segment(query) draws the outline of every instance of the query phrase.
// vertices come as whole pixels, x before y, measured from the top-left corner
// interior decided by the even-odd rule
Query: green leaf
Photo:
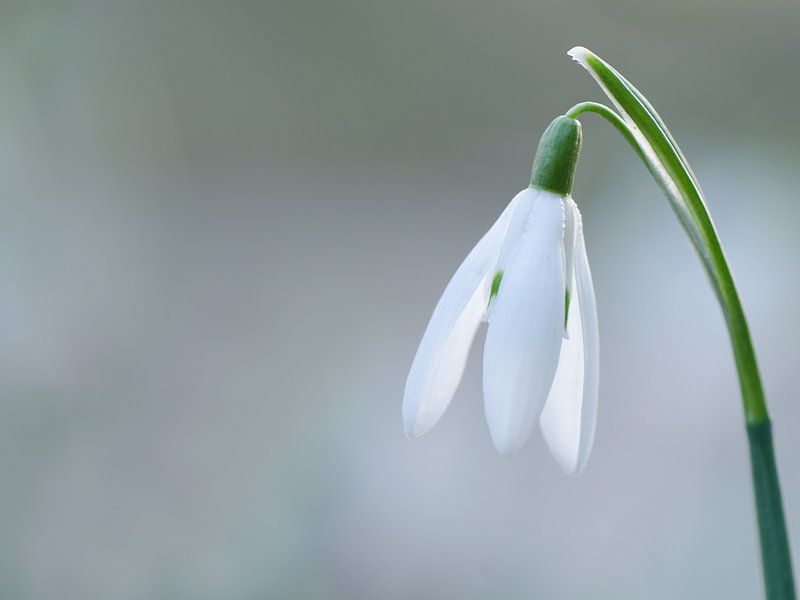
[[[717,235],[708,213],[701,189],[684,156],[662,119],[644,96],[614,68],[586,48],[576,47],[567,53],[589,71],[620,112],[641,150],[646,165],[667,196],[680,222],[686,231],[711,277],[715,292],[719,293],[718,275],[709,250],[711,246],[719,246]]]
[[[717,233],[708,211],[700,186],[685,157],[661,118],[647,99],[624,77],[613,67],[586,48],[576,47],[567,53],[588,71],[619,110],[630,132],[629,141],[637,145],[637,152],[666,195],[680,222],[686,231],[701,260],[722,308],[730,334],[741,385],[743,402],[748,423],[757,423],[766,420],[768,416],[759,374],[747,324],[734,282]]]
[[[636,151],[665,193],[700,257],[722,308],[732,344],[741,390],[750,447],[752,472],[759,528],[765,589],[768,600],[795,600],[792,563],[771,434],[771,427],[756,360],[746,320],[730,270],[698,182],[682,152],[661,118],[647,99],[614,68],[585,48],[575,47],[568,53],[590,72],[621,113],[624,123],[607,107],[593,103],[581,103],[566,113],[573,118],[584,112],[594,112],[605,118],[620,131]]]

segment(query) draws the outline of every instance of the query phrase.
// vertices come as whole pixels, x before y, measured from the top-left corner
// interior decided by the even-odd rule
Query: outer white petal
[[[484,394],[486,418],[494,444],[501,455],[508,457],[514,454],[527,440],[543,406],[555,374],[562,338],[565,287],[562,243],[564,216],[562,197],[551,193],[537,191],[537,197],[524,229],[510,257],[490,316],[484,355]]]
[[[514,213],[513,217],[509,219],[506,235],[501,248],[497,262],[497,268],[504,271],[508,265],[513,253],[516,249],[518,241],[529,225],[529,216],[541,193],[538,189],[527,188],[515,195],[515,200],[520,203],[520,209]]]
[[[540,419],[540,423],[544,437],[554,457],[563,470],[570,474],[577,474],[585,467],[594,441],[599,383],[599,335],[595,297],[591,274],[587,258],[580,214],[573,201],[569,198],[567,210],[573,210],[575,217],[575,294],[570,304],[567,327],[569,336],[562,345],[558,367],[548,399]]]
[[[521,204],[520,199],[524,193],[519,193],[509,204],[496,222],[471,251],[453,276],[436,306],[419,346],[407,379],[402,408],[406,436],[419,437],[436,424],[448,406],[461,380],[471,344],[486,310],[498,256],[511,218]]]

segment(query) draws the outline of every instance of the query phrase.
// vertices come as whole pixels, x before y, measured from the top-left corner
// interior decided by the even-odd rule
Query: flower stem
[[[668,197],[697,249],[722,308],[732,345],[740,385],[749,445],[766,595],[767,600],[795,600],[795,595],[791,556],[772,439],[771,425],[750,333],[738,293],[718,236],[696,180],[682,154],[655,111],[631,84],[612,71],[624,83],[615,90],[613,78],[599,79],[610,96],[620,105],[626,101],[625,95],[630,94],[632,100],[623,106],[633,125],[629,124],[607,106],[593,102],[582,102],[567,111],[566,116],[576,118],[583,113],[592,112],[604,118],[619,131],[644,163]]]
[[[769,600],[795,600],[795,594],[790,550],[782,503],[779,479],[773,445],[770,420],[768,419],[758,424],[748,424],[747,428],[750,451],[752,473],[761,546],[763,572],[766,588],[766,595]]]
[[[702,235],[702,258],[721,305],[726,321],[734,352],[747,425],[757,425],[769,421],[768,413],[755,354],[743,309],[728,264],[709,214],[690,174],[684,171],[685,179],[679,182],[681,189],[687,191],[692,199]],[[603,117],[621,133],[651,172],[655,169],[630,127],[620,116],[604,105],[593,102],[586,102],[575,105],[565,115],[574,118],[586,112],[593,112]],[[654,174],[658,183],[662,184],[661,178]]]
[[[618,114],[608,107],[600,103],[594,102],[581,102],[574,106],[565,113],[565,116],[575,119],[580,115],[589,112],[596,113],[604,118],[617,129],[620,134],[625,138],[640,158],[647,164],[641,149],[627,124],[624,121]]]

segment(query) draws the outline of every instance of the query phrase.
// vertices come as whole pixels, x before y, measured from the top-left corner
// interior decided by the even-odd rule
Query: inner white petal
[[[576,229],[574,284],[576,292],[570,305],[567,327],[570,337],[562,344],[557,371],[545,406],[540,418],[540,423],[544,437],[555,459],[565,472],[575,474],[583,469],[588,459],[594,441],[599,385],[599,333],[595,295],[583,237],[581,217],[576,207]]]
[[[484,399],[486,416],[493,442],[503,456],[513,455],[527,440],[543,406],[555,374],[562,338],[565,286],[562,242],[564,222],[564,209],[561,197],[547,192],[537,192],[537,199],[509,256],[503,279],[490,316],[484,354]]]
[[[566,288],[565,293],[565,310],[567,311],[572,298],[574,289],[573,280],[574,260],[576,231],[576,222],[579,217],[577,213],[577,206],[570,196],[564,197],[565,217],[564,222],[563,255],[564,263]],[[565,312],[564,317],[564,321],[563,335],[565,339],[569,339],[569,331],[567,325],[567,314]]]

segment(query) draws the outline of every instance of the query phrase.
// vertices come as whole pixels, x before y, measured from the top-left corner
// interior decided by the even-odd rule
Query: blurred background
[[[584,117],[584,149],[573,193],[583,212],[601,319],[601,400],[595,450],[585,473],[576,479],[562,475],[538,435],[510,462],[497,457],[484,422],[480,389],[481,332],[461,388],[443,421],[428,436],[409,442],[403,435],[399,409],[405,377],[431,310],[455,267],[515,193],[526,186],[537,138],[551,119],[578,101],[602,99],[588,75],[564,54],[572,45],[584,44],[617,66],[648,95],[672,129],[701,180],[740,285],[771,405],[793,546],[800,551],[800,410],[797,400],[800,195],[800,121],[794,117],[800,86],[800,5],[793,1],[477,0],[270,0],[259,2],[3,2],[0,9],[0,240],[0,596],[13,599],[483,599],[756,598],[761,586],[745,439],[735,373],[722,318],[696,258],[658,189],[617,134],[592,114]]]

